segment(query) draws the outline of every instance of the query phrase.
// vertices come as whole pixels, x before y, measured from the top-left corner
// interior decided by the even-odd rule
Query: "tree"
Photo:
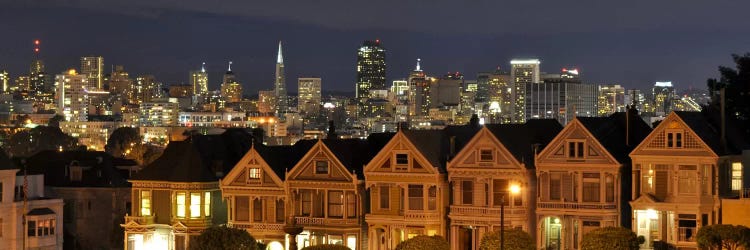
[[[395,250],[449,250],[450,246],[448,242],[441,236],[429,236],[421,235],[412,238],[401,243],[396,246]]]
[[[137,128],[125,127],[121,127],[114,130],[107,140],[105,147],[105,151],[110,154],[116,157],[120,157],[128,155],[139,149],[141,145],[141,137]]]
[[[41,151],[48,150],[74,150],[78,148],[77,146],[78,142],[76,138],[71,137],[64,133],[59,128],[44,126],[38,126],[29,130],[18,132],[12,136],[11,136],[7,144],[8,146],[8,152],[12,155],[18,157],[25,157],[33,155]]]
[[[318,245],[305,247],[300,250],[350,250],[350,248],[343,245],[325,244],[321,244],[323,245]]]
[[[581,245],[581,250],[596,250],[600,249],[621,250],[635,250],[639,249],[639,241],[637,236],[635,233],[628,229],[620,227],[604,227],[592,231],[584,235]]]
[[[239,249],[246,250],[257,250],[256,241],[246,230],[224,227],[223,225],[218,227],[213,227],[205,229],[199,236],[191,239],[189,247],[190,250],[199,250],[218,249],[235,250]]]
[[[718,224],[714,225],[703,226],[697,233],[696,238],[699,247],[711,249],[725,249],[729,250],[742,249],[750,249],[750,228],[739,225],[727,225]]]
[[[535,245],[533,240],[531,236],[526,232],[519,229],[511,229],[509,230],[503,230],[503,234],[504,238],[503,243],[505,244],[503,249],[512,250],[531,250],[535,249]],[[500,232],[496,231],[485,234],[481,239],[479,248],[482,250],[492,250],[499,249],[500,243]]]
[[[720,103],[719,92],[722,88],[725,89],[725,104],[727,116],[739,120],[744,129],[745,135],[750,135],[750,52],[743,55],[732,54],[732,57],[736,68],[732,68],[723,66],[719,67],[720,79],[708,79],[707,83],[709,91],[711,94],[713,107],[718,107]]]

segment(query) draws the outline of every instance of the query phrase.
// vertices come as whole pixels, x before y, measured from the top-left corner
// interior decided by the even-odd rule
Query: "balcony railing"
[[[332,225],[341,225],[358,224],[359,220],[356,218],[329,218],[307,217],[295,217],[296,224],[301,225],[323,226]]]
[[[574,202],[538,202],[537,205],[538,208],[566,209],[615,209],[617,208],[616,204],[590,204]]]
[[[155,223],[154,222],[154,216],[132,216],[126,215],[125,218],[125,223],[127,223],[131,221],[133,221],[141,225],[146,225]]]
[[[404,218],[404,219],[409,220],[440,220],[443,218],[441,218],[439,213],[435,211],[419,211],[407,210],[403,212]]]
[[[745,199],[750,198],[750,188],[744,188],[746,189],[741,189],[740,192],[740,198]]]
[[[261,223],[239,222],[230,222],[229,225],[234,228],[258,231],[266,231],[283,232],[283,227],[286,225],[282,224],[275,224]]]
[[[694,242],[695,240],[696,230],[697,232],[696,228],[692,227],[679,227],[678,230],[679,235],[678,236],[678,241],[687,242]]]
[[[483,216],[489,216],[494,217],[500,215],[500,207],[481,207],[469,206],[455,205],[451,205],[450,210],[450,214],[455,215],[460,215]],[[526,214],[525,208],[521,207],[512,207],[506,206],[505,211],[506,215],[509,214]]]

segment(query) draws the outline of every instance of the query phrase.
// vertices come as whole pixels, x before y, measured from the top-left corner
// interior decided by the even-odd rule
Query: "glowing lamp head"
[[[512,184],[511,186],[510,184],[509,190],[511,194],[516,195],[514,194],[519,194],[521,190],[521,189],[520,185],[516,184]]]
[[[35,46],[36,45],[39,45],[40,43],[40,39],[39,41],[38,39],[34,41]]]
[[[75,69],[70,69],[68,72],[69,75],[76,75],[77,74]]]

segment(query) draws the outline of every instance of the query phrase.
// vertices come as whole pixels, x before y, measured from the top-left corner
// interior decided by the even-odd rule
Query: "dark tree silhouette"
[[[13,135],[8,142],[8,152],[12,155],[18,157],[27,157],[35,154],[41,151],[48,150],[73,150],[78,148],[78,140],[62,132],[59,128],[46,126],[38,126],[29,130],[19,132]]]
[[[257,250],[256,241],[246,230],[218,226],[220,227],[212,227],[205,230],[198,236],[193,239],[191,238],[189,249],[194,250]]]
[[[712,99],[711,105],[716,111],[720,103],[720,93],[721,89],[725,89],[725,98],[726,116],[739,120],[746,135],[750,136],[750,52],[743,55],[732,54],[732,57],[735,64],[735,68],[720,66],[719,71],[720,75],[719,79],[708,79],[707,83]]]

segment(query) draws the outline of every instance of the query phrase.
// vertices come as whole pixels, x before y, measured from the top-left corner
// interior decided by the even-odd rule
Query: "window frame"
[[[140,215],[143,216],[152,216],[152,210],[153,198],[152,200],[153,195],[151,190],[139,190],[140,210]],[[147,201],[148,206],[144,206],[144,201]],[[145,195],[146,198],[144,198],[144,193],[148,195]]]
[[[257,182],[261,180],[262,174],[262,170],[260,167],[256,166],[251,166],[253,167],[248,167],[247,181],[250,182]]]
[[[330,166],[329,161],[325,160],[315,160],[315,169],[314,173],[318,175],[325,175],[330,174]],[[323,166],[325,168],[323,172],[322,170]]]
[[[685,131],[681,129],[667,129],[664,131],[665,135],[665,147],[669,149],[683,149],[684,147],[685,135]]]
[[[495,158],[494,151],[496,151],[491,148],[481,148],[477,151],[479,151],[478,156],[478,162],[493,162]],[[490,158],[485,158],[487,156]]]
[[[186,216],[186,208],[187,196],[186,192],[182,191],[180,191],[175,193],[175,216],[179,218],[185,218]]]
[[[570,160],[581,160],[585,159],[587,154],[586,153],[587,148],[586,145],[586,141],[583,139],[570,139],[566,141],[566,147],[565,145],[566,153],[566,158]]]
[[[409,167],[410,160],[411,160],[409,155],[408,152],[394,152],[393,158],[393,162],[394,170],[399,171],[408,171]],[[405,163],[400,163],[401,160],[405,160]],[[404,157],[405,158],[401,159],[400,155]]]
[[[378,202],[380,210],[390,210],[390,186],[384,185],[378,187],[379,200]]]

